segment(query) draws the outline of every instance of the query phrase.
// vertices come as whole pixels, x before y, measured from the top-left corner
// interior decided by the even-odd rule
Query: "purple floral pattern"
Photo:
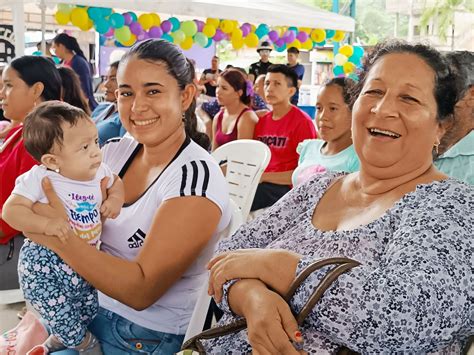
[[[319,231],[312,225],[311,220],[314,209],[331,182],[342,174],[329,173],[317,175],[291,191],[264,214],[242,227],[230,238],[221,242],[217,252],[247,248],[284,248],[303,254],[297,272],[317,259],[338,256],[349,257],[360,261],[362,265],[341,276],[327,291],[301,328],[305,340],[303,348],[311,354],[333,354],[343,345],[357,352],[368,354],[385,353],[422,354],[455,354],[460,352],[468,337],[474,333],[474,310],[473,306],[474,288],[473,270],[474,220],[474,187],[451,178],[443,181],[420,185],[397,202],[383,216],[368,224],[349,231]],[[243,354],[252,352],[246,337],[246,331],[236,334],[208,341],[206,345],[210,354]],[[313,274],[297,291],[291,302],[291,307],[298,312],[324,274],[322,270]],[[228,323],[235,319],[227,304],[227,292],[233,280],[224,285],[225,300],[220,305],[226,313],[220,323]]]

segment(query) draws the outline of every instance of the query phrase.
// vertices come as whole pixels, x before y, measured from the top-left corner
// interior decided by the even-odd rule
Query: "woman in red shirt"
[[[16,178],[38,163],[33,159],[25,149],[22,138],[23,120],[35,105],[44,101],[61,99],[61,78],[53,62],[43,57],[35,56],[25,56],[14,59],[2,73],[4,84],[2,91],[4,115],[14,124],[14,128],[9,132],[0,148],[0,216],[3,205],[13,189]],[[18,289],[17,261],[19,252],[24,238],[19,232],[13,229],[0,218],[0,281],[0,290]]]

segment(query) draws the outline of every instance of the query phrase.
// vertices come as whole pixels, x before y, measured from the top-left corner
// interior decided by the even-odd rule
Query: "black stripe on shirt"
[[[196,163],[196,161],[191,161],[191,165],[193,170],[192,175],[191,194],[193,196],[197,195],[196,194],[196,190],[198,175],[198,167]]]
[[[206,197],[206,192],[208,187],[210,175],[209,169],[206,162],[202,160],[200,161],[204,169],[204,176],[202,188],[202,194],[200,194],[204,197]]]
[[[187,169],[186,165],[183,165],[182,168],[182,178],[180,191],[180,195],[181,197],[185,196],[185,192],[184,191],[186,186],[187,178]]]

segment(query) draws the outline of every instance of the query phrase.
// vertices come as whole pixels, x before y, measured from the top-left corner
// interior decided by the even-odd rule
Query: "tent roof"
[[[313,7],[293,3],[289,1],[275,0],[271,1],[267,0],[242,0],[238,1],[234,0],[45,0],[46,5],[54,5],[60,3],[116,8],[147,12],[154,12],[166,14],[202,17],[211,17],[234,20],[256,24],[264,23],[273,26],[290,26],[333,29],[353,32],[355,28],[355,19],[322,10],[318,10]],[[39,0],[0,0],[0,6],[20,2],[39,2]]]

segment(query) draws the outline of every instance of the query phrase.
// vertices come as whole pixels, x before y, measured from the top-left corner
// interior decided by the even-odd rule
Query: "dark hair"
[[[457,97],[457,101],[461,100],[468,89],[474,85],[474,53],[467,51],[456,51],[447,53],[446,56],[449,65],[452,71],[456,77]]]
[[[290,87],[294,87],[297,88],[298,77],[295,71],[286,65],[282,64],[273,64],[268,67],[267,73],[280,73],[284,75],[285,76]]]
[[[119,66],[120,61],[116,61],[112,62],[109,66],[111,68],[113,68],[117,70]]]
[[[41,161],[41,157],[45,154],[49,153],[56,142],[62,147],[63,139],[63,131],[61,125],[63,123],[67,123],[74,127],[80,119],[90,119],[84,111],[67,103],[59,101],[49,101],[39,105],[25,118],[23,130],[23,139],[25,148],[37,161]]]
[[[349,106],[351,106],[351,91],[352,91],[355,84],[355,83],[352,79],[345,77],[338,77],[330,79],[323,83],[322,87],[335,86],[339,86],[342,90],[342,94],[344,102]]]
[[[74,53],[82,57],[87,61],[87,59],[84,54],[78,43],[76,38],[68,35],[69,34],[64,33],[60,33],[54,37],[53,42],[57,44],[61,44]]]
[[[44,101],[55,100],[61,100],[61,77],[53,62],[44,57],[40,56],[23,56],[14,59],[9,65],[12,68],[17,72],[21,80],[25,82],[30,87],[36,83],[41,82],[44,86],[43,92],[41,93],[41,97]]]
[[[172,43],[161,39],[147,39],[136,44],[124,55],[120,61],[121,65],[129,59],[133,57],[152,62],[162,62],[166,64],[168,73],[177,80],[179,88],[182,90],[189,84],[194,85],[195,71],[194,67],[179,48],[179,47]],[[185,130],[186,134],[198,144],[206,150],[210,150],[210,138],[205,134],[197,131],[197,118],[195,114],[196,104],[195,97],[185,113],[184,120]]]
[[[416,55],[434,70],[434,90],[433,94],[437,103],[437,120],[442,121],[449,118],[453,113],[457,95],[455,84],[455,77],[449,67],[445,58],[436,49],[424,44],[412,44],[399,40],[390,40],[377,44],[374,48],[364,59],[362,69],[359,75],[359,82],[355,85],[351,95],[351,107],[359,95],[364,85],[370,71],[377,61],[386,55],[391,54],[403,53]]]
[[[73,69],[66,67],[59,67],[58,70],[61,77],[62,83],[62,100],[70,104],[83,110],[86,114],[90,115],[90,109],[86,98],[82,90],[79,76],[75,73]]]
[[[251,102],[251,97],[249,94],[247,87],[247,82],[244,76],[238,69],[231,68],[227,70],[220,74],[223,79],[229,83],[232,88],[236,91],[242,90],[242,93],[239,98],[241,102],[248,106]]]
[[[291,53],[298,54],[300,53],[299,49],[295,47],[291,47],[287,49],[287,53]]]

